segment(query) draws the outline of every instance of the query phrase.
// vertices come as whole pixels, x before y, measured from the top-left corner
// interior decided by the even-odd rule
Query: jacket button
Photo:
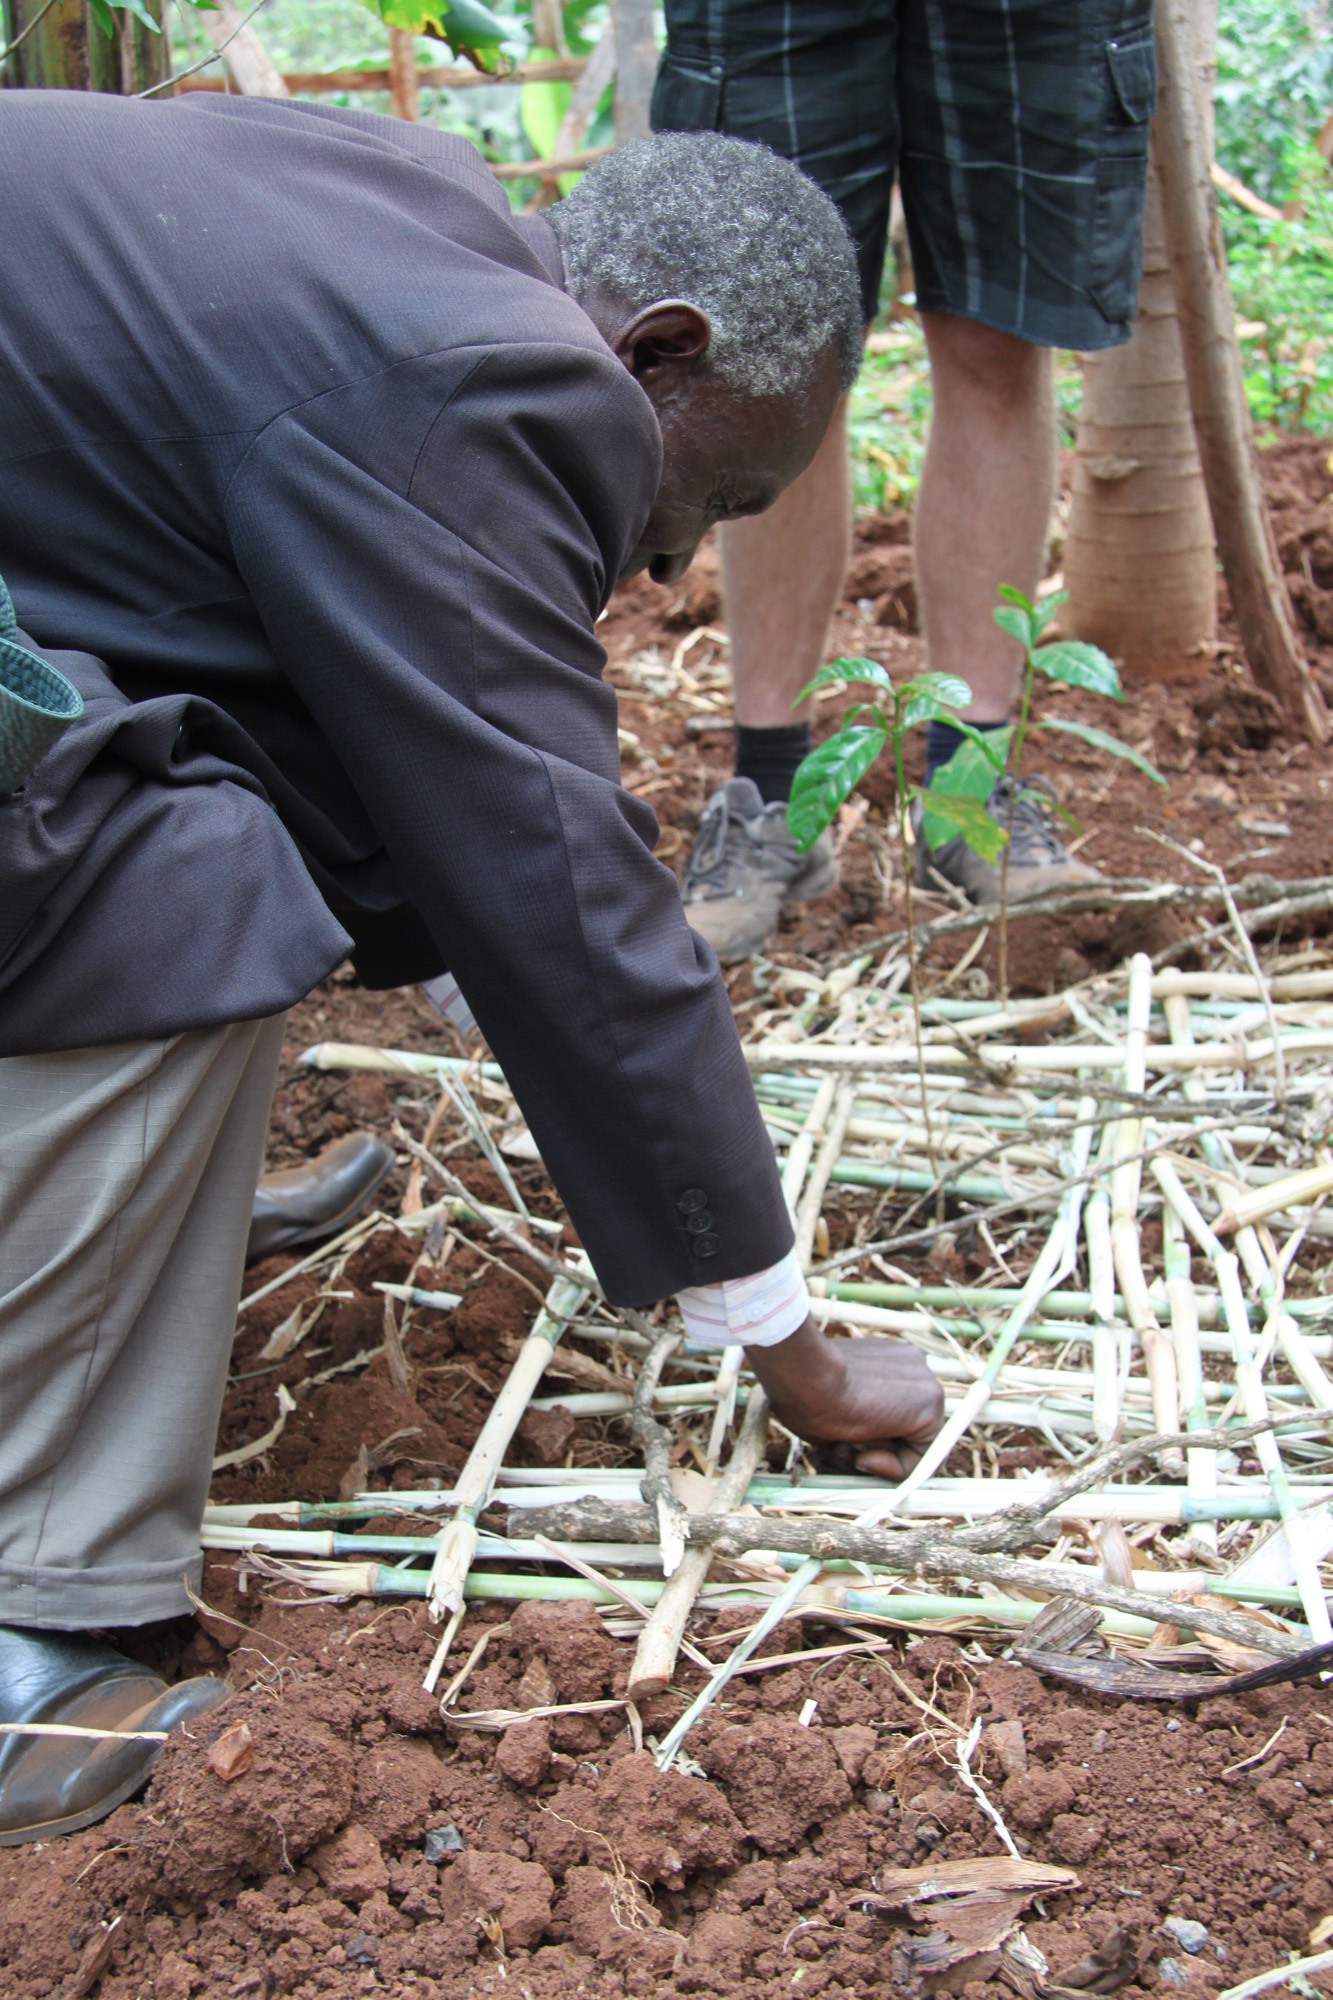
[[[712,1232],[697,1236],[692,1239],[692,1248],[696,1257],[707,1258],[714,1256],[720,1248],[720,1239],[718,1235]]]
[[[688,1216],[706,1210],[709,1198],[701,1188],[688,1188],[678,1196],[676,1206],[682,1214]]]
[[[702,1235],[712,1230],[714,1225],[714,1220],[710,1212],[706,1209],[702,1209],[688,1216],[686,1223],[687,1230],[693,1235]]]

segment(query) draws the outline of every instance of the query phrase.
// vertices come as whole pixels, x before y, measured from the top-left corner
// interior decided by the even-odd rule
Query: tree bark
[[[245,16],[232,0],[216,0],[215,8],[201,13],[200,19],[207,36],[220,51],[230,79],[240,94],[284,99],[290,95],[288,87],[255,30],[245,23]]]
[[[117,12],[115,36],[107,38],[93,21],[85,0],[59,0],[0,68],[0,80],[12,87],[93,90],[129,95],[162,82],[171,70],[169,33],[154,34],[126,12]],[[41,12],[43,0],[10,0],[2,15],[8,25],[0,36],[0,48],[16,40]],[[162,20],[161,0],[148,0],[154,19]]]
[[[1192,0],[1156,0],[1156,17],[1162,96],[1155,129],[1167,248],[1172,272],[1196,432],[1217,543],[1245,655],[1256,680],[1279,700],[1295,728],[1319,745],[1328,741],[1330,726],[1324,704],[1302,656],[1260,486],[1237,343],[1225,252],[1211,176],[1211,161],[1197,83]]]
[[[1086,359],[1071,503],[1063,566],[1070,601],[1062,622],[1073,635],[1100,645],[1132,674],[1162,679],[1204,670],[1209,663],[1217,625],[1217,583],[1213,530],[1196,440],[1164,234],[1155,163],[1150,166],[1144,217],[1144,270],[1130,342]]]
[[[389,84],[394,116],[417,123],[420,117],[419,86],[416,58],[416,37],[404,29],[390,27],[389,32]]]
[[[657,51],[654,34],[652,0],[610,0],[616,40],[616,74],[614,104],[614,128],[616,145],[647,137],[651,132],[649,112],[657,65]]]

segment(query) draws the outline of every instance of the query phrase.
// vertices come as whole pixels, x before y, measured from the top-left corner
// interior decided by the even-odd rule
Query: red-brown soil
[[[229,1700],[165,1752],[148,1793],[83,1835],[0,1854],[0,2000],[74,1999],[81,1955],[116,1920],[100,2000],[505,1995],[562,2000],[585,1994],[870,1995],[931,1990],[920,1969],[922,1924],[862,1907],[881,1869],[1002,1851],[995,1832],[959,1779],[951,1723],[1020,1721],[973,1757],[1022,1851],[1076,1868],[1080,1885],[1031,1907],[1025,1929],[1058,1973],[1122,1928],[1133,1934],[1132,1996],[1181,1983],[1202,1996],[1298,1953],[1333,1906],[1333,1720],[1321,1689],[1266,1691],[1181,1714],[1064,1691],[974,1645],[904,1636],[901,1653],[793,1665],[738,1680],[686,1744],[696,1772],[663,1776],[634,1748],[624,1708],[524,1722],[497,1736],[446,1723],[419,1683],[437,1637],[419,1604],[297,1603],[302,1593],[211,1556],[200,1618],[117,1636],[168,1673],[228,1673]],[[386,1491],[376,1530],[428,1531],[394,1512],[393,1491],[447,1484],[471,1445],[544,1287],[543,1273],[462,1232],[418,1264],[416,1281],[465,1293],[453,1315],[416,1314],[406,1332],[407,1387],[395,1383],[385,1356],[355,1364],[384,1340],[381,1280],[405,1277],[422,1242],[386,1230],[352,1258],[303,1343],[276,1367],[258,1359],[268,1334],[320,1285],[303,1276],[242,1317],[218,1450],[233,1449],[269,1429],[279,1382],[298,1399],[278,1444],[214,1482],[217,1500],[335,1499],[346,1478]],[[1118,725],[1170,774],[1169,793],[1058,748],[1043,764],[1092,837],[1083,851],[1107,873],[1179,878],[1173,860],[1134,829],[1157,827],[1243,873],[1289,878],[1333,872],[1329,762],[1290,738],[1247,681],[1225,624],[1223,646],[1194,683],[1133,689]],[[619,595],[602,629],[640,755],[625,770],[659,810],[668,857],[679,867],[710,789],[729,771],[727,735],[688,735],[689,716],[725,715],[725,676],[704,638],[688,654],[694,704],[643,684],[685,638],[720,615],[708,556],[673,599],[638,584]],[[309,1072],[291,1058],[322,1037],[438,1051],[456,1043],[418,993],[366,994],[343,972],[295,1011],[271,1131],[270,1160],[282,1165],[356,1126],[421,1133],[435,1094],[423,1080]],[[598,1700],[622,1693],[631,1652],[586,1606],[473,1609],[450,1664],[488,1628],[495,1634],[462,1696],[468,1710]],[[1264,460],[1279,540],[1317,670],[1333,698],[1333,480],[1326,443],[1275,445]],[[774,956],[796,966],[853,948],[901,921],[881,792],[870,782],[870,807],[846,840],[841,888],[785,925]],[[920,662],[903,519],[864,523],[834,642],[907,673]],[[1010,960],[1037,992],[1172,938],[1161,916],[1153,929],[1095,917],[1016,924]],[[633,1454],[621,1420],[528,1417],[514,1462],[626,1463]],[[207,1762],[208,1741],[243,1718],[255,1737],[254,1766],[227,1782]],[[690,1664],[640,1715],[647,1736],[659,1736],[701,1679]],[[848,1641],[849,1633],[811,1620],[774,1634],[763,1654]],[[984,1959],[949,1976],[973,2000],[1011,1992]],[[829,1222],[844,1241],[873,1197],[842,1189]],[[514,1166],[536,1212],[560,1212],[539,1166]],[[745,1613],[701,1619],[695,1637],[714,1657]],[[1209,1940],[1194,1956],[1160,1928],[1169,1917],[1204,1923]],[[479,1194],[499,1196],[492,1172],[464,1150],[454,1164]],[[427,1861],[423,1837],[447,1825],[462,1841]],[[380,1197],[395,1214],[407,1175],[400,1164]],[[745,966],[730,979],[741,1009],[755,989]],[[278,1258],[250,1273],[248,1291],[285,1268]],[[1287,837],[1252,833],[1250,817],[1290,827]],[[967,939],[936,949],[936,968],[955,961]],[[966,1235],[946,1261],[968,1274]]]

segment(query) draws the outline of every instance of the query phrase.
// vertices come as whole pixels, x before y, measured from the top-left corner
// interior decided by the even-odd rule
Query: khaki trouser
[[[254,1188],[258,1180],[285,1016],[160,1040],[0,1061],[0,1623],[69,1629],[142,1623],[186,1612],[200,1573],[199,1535],[233,1335]]]

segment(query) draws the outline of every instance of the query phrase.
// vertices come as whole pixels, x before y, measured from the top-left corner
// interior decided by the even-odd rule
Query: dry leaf
[[[1110,1933],[1101,1945],[1076,1963],[1053,1974],[1047,1989],[1052,1995],[1068,1990],[1086,1994],[1112,1994],[1138,1977],[1140,1953],[1136,1935],[1130,1930],[1118,1928]]]
[[[255,1758],[254,1742],[249,1726],[245,1721],[239,1721],[222,1732],[207,1748],[207,1760],[213,1771],[225,1782],[231,1782],[252,1769]]]
[[[358,1449],[356,1456],[340,1479],[338,1490],[339,1499],[349,1502],[368,1488],[371,1466],[369,1453],[363,1440]]]
[[[112,1952],[112,1933],[121,1920],[118,1915],[109,1926],[101,1926],[85,1943],[77,1967],[69,1984],[61,2000],[84,2000],[109,1966]]]
[[[885,1909],[895,1909],[934,1898],[969,1895],[977,1891],[1024,1891],[1030,1894],[1079,1886],[1075,1870],[1031,1860],[999,1856],[948,1861],[918,1867],[884,1869],[875,1878],[876,1899],[866,1898],[867,1905],[876,1900]]]

